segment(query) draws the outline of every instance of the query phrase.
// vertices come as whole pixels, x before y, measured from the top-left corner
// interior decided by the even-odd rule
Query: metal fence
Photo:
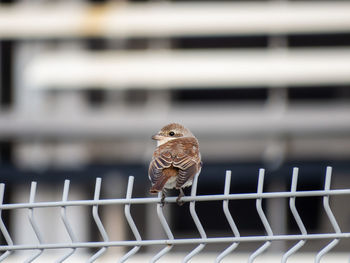
[[[59,258],[54,262],[63,262],[75,253],[79,248],[98,248],[97,252],[90,257],[86,262],[93,262],[103,255],[109,247],[134,247],[119,259],[119,262],[124,262],[134,255],[142,246],[164,245],[164,248],[154,255],[150,262],[155,262],[171,251],[174,246],[181,245],[198,245],[183,258],[183,262],[187,262],[193,257],[202,251],[206,245],[217,243],[227,244],[227,248],[223,251],[219,252],[214,262],[220,262],[243,242],[262,242],[261,246],[249,256],[248,262],[252,262],[260,255],[268,249],[274,241],[296,241],[293,246],[282,255],[281,262],[287,262],[288,258],[295,253],[307,242],[311,240],[332,240],[328,244],[316,253],[315,262],[320,262],[322,257],[338,244],[339,240],[350,238],[350,232],[342,232],[330,207],[329,198],[336,195],[350,195],[350,189],[330,190],[332,171],[332,167],[327,167],[324,186],[324,190],[297,191],[298,168],[294,168],[292,178],[290,191],[280,192],[263,192],[265,170],[260,168],[256,193],[230,194],[231,171],[226,171],[225,185],[223,194],[213,195],[196,195],[198,178],[194,178],[190,196],[186,196],[181,199],[185,202],[189,202],[189,212],[200,234],[200,238],[175,238],[166,218],[163,213],[163,208],[160,202],[161,196],[150,198],[132,198],[134,177],[130,176],[128,181],[126,197],[121,199],[100,199],[101,178],[97,178],[93,200],[68,200],[70,181],[66,180],[64,184],[62,200],[50,202],[35,202],[37,182],[32,182],[30,192],[29,202],[23,203],[3,204],[5,185],[0,183],[0,226],[1,232],[7,244],[0,246],[0,251],[4,253],[0,257],[0,262],[10,257],[14,251],[33,250],[33,254],[24,262],[32,262],[46,250],[61,249],[70,249],[68,253]],[[262,207],[262,200],[273,198],[289,198],[289,208],[300,230],[300,234],[290,235],[275,235],[266,216]],[[298,212],[295,202],[297,197],[323,197],[323,208],[335,232],[309,234]],[[229,209],[229,200],[242,200],[245,199],[256,199],[256,210],[267,234],[259,236],[241,236]],[[232,230],[232,237],[208,237],[196,212],[196,202],[204,201],[222,201],[224,214]],[[35,216],[35,208],[55,207],[61,209],[61,218],[71,242],[51,243],[44,242],[40,228]],[[141,237],[130,210],[133,204],[154,204],[157,208],[157,213],[160,223],[168,238],[158,240],[152,239],[146,240]],[[105,205],[123,205],[125,218],[131,229],[135,240],[111,241],[100,217],[98,208]],[[73,206],[87,206],[92,208],[92,216],[103,239],[99,242],[82,242],[77,239],[67,213],[67,207]],[[38,241],[36,244],[16,244],[13,240],[3,219],[2,210],[16,210],[18,209],[28,209],[28,219]],[[165,197],[165,203],[176,203],[176,197]]]

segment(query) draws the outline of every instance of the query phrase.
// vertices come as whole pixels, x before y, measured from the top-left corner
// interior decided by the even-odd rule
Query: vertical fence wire
[[[228,206],[229,201],[230,200],[227,199],[223,200],[223,210],[226,218],[228,222],[235,237],[240,237],[240,234],[238,229],[233,219]],[[237,242],[235,242],[225,249],[222,253],[218,255],[214,263],[218,263],[222,261],[224,257],[225,257],[235,249],[240,244]],[[225,182],[224,191],[224,195],[229,195],[230,191],[231,177],[231,171],[226,171]]]
[[[195,207],[195,201],[191,201],[189,207],[190,205],[190,213],[195,224],[197,228],[202,239],[208,238],[203,227],[196,212]],[[206,244],[204,243],[202,243],[199,245],[193,250],[183,259],[183,263],[184,263],[188,262],[191,258],[197,254],[204,248]],[[195,197],[196,195],[198,179],[199,174],[196,174],[194,177],[191,190],[191,197]]]
[[[104,242],[108,242],[109,240],[107,233],[103,225],[99,215],[98,212],[98,205],[94,205],[92,209],[92,212],[93,218],[100,233],[102,237]],[[101,184],[101,178],[96,178],[95,189],[94,197],[94,201],[95,201],[99,200],[100,196]],[[106,252],[107,248],[108,247],[103,247],[95,253],[87,262],[89,263],[93,262],[103,254]]]
[[[335,233],[341,233],[341,232],[340,228],[332,211],[331,210],[329,202],[329,195],[325,195],[324,197],[323,195],[323,207],[331,224],[334,229]],[[339,240],[339,239],[336,238],[332,241],[325,247],[316,255],[315,262],[318,263],[320,262],[322,257],[338,244]],[[326,191],[330,190],[332,172],[332,168],[331,167],[327,167],[326,173],[324,190]]]
[[[130,210],[131,203],[126,203],[125,206],[124,210],[125,216],[130,227],[137,241],[141,241],[142,239],[140,234],[133,219]],[[140,248],[140,245],[136,245],[117,262],[124,262],[137,252]],[[126,199],[131,199],[132,195],[134,181],[134,177],[133,176],[129,176],[129,178],[127,188]]]
[[[169,226],[163,213],[163,207],[161,203],[158,203],[157,206],[157,214],[161,224],[168,238],[168,240],[174,240],[174,236]],[[167,253],[173,248],[173,245],[166,245],[165,248],[164,248],[153,257],[150,261],[152,263],[157,261],[158,260]],[[158,198],[161,199],[162,195],[162,194],[160,191],[158,194]]]
[[[64,224],[66,230],[73,245],[77,240],[70,224],[67,215],[66,206],[62,206],[61,209],[61,219]],[[68,200],[68,198],[70,182],[69,180],[65,180],[64,185],[62,197],[62,201],[65,202],[69,201]],[[57,263],[61,263],[72,255],[73,255],[76,250],[77,249],[73,247],[71,250],[55,262]]]
[[[13,245],[13,242],[11,237],[8,231],[2,218],[2,210],[0,207],[0,228],[1,232],[5,239],[8,245]],[[4,204],[3,203],[5,190],[5,184],[0,183],[0,205]],[[0,262],[6,259],[12,252],[13,251],[5,251],[0,257]]]
[[[31,225],[36,237],[39,242],[39,244],[42,244],[44,242],[34,215],[34,208],[29,208],[29,210],[28,217]],[[32,182],[30,190],[30,195],[29,204],[33,204],[35,202],[35,198],[37,186],[37,184],[36,182]],[[27,263],[34,261],[37,258],[42,254],[44,250],[43,249],[39,249],[39,251],[31,257],[24,262]]]
[[[297,224],[300,231],[302,235],[307,235],[307,231],[297,210],[295,204],[296,198],[295,196],[291,196],[289,202],[290,209],[293,216]],[[304,245],[306,241],[305,240],[301,240],[298,242],[285,253],[284,254],[282,258],[282,263],[286,263],[289,257],[295,253]],[[295,193],[297,188],[298,174],[298,168],[294,168],[293,171],[292,177],[291,188],[290,192],[294,194]]]
[[[262,207],[262,199],[261,197],[256,199],[256,208],[261,221],[266,231],[268,236],[273,236],[273,233],[269,223],[265,214]],[[252,263],[255,259],[255,258],[261,254],[271,245],[271,241],[267,241],[253,253],[251,255],[248,260],[249,263]],[[264,179],[265,171],[264,169],[260,169],[259,172],[258,184],[257,191],[257,195],[262,194],[263,190]]]

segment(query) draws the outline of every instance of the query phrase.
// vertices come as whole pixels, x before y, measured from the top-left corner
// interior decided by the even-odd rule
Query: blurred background
[[[326,165],[334,166],[332,188],[350,188],[350,1],[160,1],[20,1],[2,0],[0,6],[0,181],[6,184],[5,203],[28,202],[31,180],[38,181],[37,201],[61,200],[64,179],[72,180],[69,200],[92,199],[95,177],[102,177],[102,198],[125,197],[128,175],[136,176],[133,197],[149,196],[148,165],[156,143],[150,137],[168,122],[180,122],[189,128],[199,140],[204,164],[198,186],[198,194],[223,194],[225,170],[233,170],[231,193],[250,193],[256,191],[259,167],[266,168],[264,191],[284,191],[290,188],[292,166],[300,167],[298,190],[323,189]],[[324,233],[333,231],[323,211],[321,198],[299,198],[297,206],[309,233]],[[300,232],[288,209],[288,199],[264,200],[264,207],[275,234],[295,234]],[[228,236],[233,235],[223,215],[220,201],[197,203],[197,210],[208,236]],[[263,235],[265,231],[256,213],[254,200],[230,202],[231,210],[242,235]],[[111,240],[125,240],[134,238],[124,220],[122,207],[103,207],[100,211]],[[132,210],[143,239],[165,237],[158,223],[154,206],[135,205]],[[36,213],[46,242],[69,240],[59,219],[59,210],[37,209]],[[176,237],[198,237],[186,206],[167,205],[165,209]],[[79,240],[101,240],[88,209],[77,207],[68,212]],[[10,212],[5,211],[3,215],[14,240],[19,243],[37,242],[23,211]],[[349,198],[339,196],[332,198],[332,208],[343,232],[350,232]],[[301,251],[317,251],[325,245],[326,241],[311,241]],[[281,253],[294,243],[276,242],[271,249]],[[241,244],[236,251],[245,252],[254,251],[260,244]],[[350,243],[344,239],[333,251],[348,252]],[[206,251],[221,251],[223,247],[207,246]],[[173,251],[189,251],[180,245]]]

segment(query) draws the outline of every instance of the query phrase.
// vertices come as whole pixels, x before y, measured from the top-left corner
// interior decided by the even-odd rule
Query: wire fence
[[[252,262],[260,255],[268,249],[274,241],[295,241],[294,245],[282,254],[281,262],[287,262],[288,258],[294,254],[310,240],[331,240],[328,244],[316,253],[315,262],[320,262],[323,256],[338,244],[341,239],[350,239],[350,232],[342,232],[336,219],[330,207],[329,198],[336,195],[350,195],[350,189],[330,189],[332,172],[332,167],[327,167],[324,186],[324,190],[297,191],[298,173],[298,168],[293,169],[290,191],[278,192],[263,192],[265,170],[260,168],[256,193],[230,194],[231,171],[226,171],[225,184],[223,194],[213,195],[196,195],[198,178],[194,178],[190,196],[182,197],[182,202],[189,202],[189,212],[200,235],[200,238],[175,238],[173,233],[163,212],[163,207],[161,203],[161,194],[153,198],[132,198],[134,182],[134,177],[130,176],[128,181],[126,197],[119,199],[100,199],[101,178],[96,179],[94,195],[94,200],[68,200],[70,181],[66,179],[63,189],[62,201],[48,202],[35,202],[37,183],[32,181],[30,191],[29,202],[23,203],[3,204],[5,185],[0,183],[0,229],[6,244],[0,246],[1,255],[0,262],[10,257],[16,251],[31,250],[35,252],[24,262],[31,262],[38,258],[45,250],[62,249],[69,249],[69,252],[59,258],[54,262],[62,262],[69,258],[80,248],[98,248],[97,252],[90,257],[86,262],[94,262],[100,257],[111,247],[133,247],[118,260],[124,263],[144,246],[161,245],[165,247],[154,255],[149,262],[156,262],[163,256],[171,251],[174,246],[181,245],[198,245],[183,258],[183,262],[187,262],[202,251],[206,245],[216,243],[227,244],[227,248],[217,254],[215,262],[220,262],[243,242],[262,242],[262,246],[249,255],[248,262]],[[289,208],[300,230],[300,234],[288,235],[278,235],[274,234],[262,206],[262,200],[273,198],[289,198]],[[259,236],[241,236],[229,209],[229,201],[242,199],[256,199],[256,210],[267,234]],[[329,233],[323,233],[309,234],[298,212],[295,202],[297,197],[323,197],[323,208],[334,231]],[[232,231],[232,236],[226,237],[208,237],[204,228],[196,212],[196,202],[203,201],[222,201],[224,214]],[[57,207],[61,210],[61,218],[71,242],[51,243],[44,242],[40,228],[35,216],[35,208]],[[131,206],[135,204],[153,204],[157,207],[156,211],[161,225],[166,234],[167,239],[142,239],[131,213]],[[101,235],[103,240],[98,242],[82,242],[77,239],[67,213],[67,208],[75,206],[87,206],[92,208],[92,217]],[[123,205],[125,218],[135,238],[131,240],[111,241],[99,214],[99,206],[112,205]],[[2,212],[6,210],[17,210],[20,209],[27,209],[29,222],[36,236],[37,244],[16,244],[13,240],[3,219]],[[176,197],[165,197],[165,203],[176,203]]]

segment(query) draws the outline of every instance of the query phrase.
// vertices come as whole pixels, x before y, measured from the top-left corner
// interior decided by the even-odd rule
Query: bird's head
[[[153,139],[157,141],[157,146],[159,146],[171,140],[176,139],[183,137],[194,137],[194,135],[186,128],[182,125],[177,123],[172,123],[165,126],[156,134],[152,136],[152,140]]]

